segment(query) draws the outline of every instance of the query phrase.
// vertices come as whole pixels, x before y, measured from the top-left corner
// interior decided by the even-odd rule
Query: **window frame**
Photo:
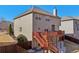
[[[22,32],[22,27],[19,27],[19,31]]]

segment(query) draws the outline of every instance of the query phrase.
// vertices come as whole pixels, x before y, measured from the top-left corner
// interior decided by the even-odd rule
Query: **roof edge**
[[[68,19],[66,20],[61,20],[62,22],[66,21],[77,20],[79,21],[78,19]]]
[[[31,13],[35,13],[44,15],[56,18],[61,19],[59,16],[55,16],[42,13],[38,12],[32,10],[32,11],[29,12],[23,15],[15,17],[14,19],[16,19],[29,14]]]

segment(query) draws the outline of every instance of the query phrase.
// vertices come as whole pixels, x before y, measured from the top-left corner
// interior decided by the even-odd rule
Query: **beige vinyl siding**
[[[61,21],[61,23],[60,30],[66,31],[65,32],[65,34],[73,34],[74,33],[73,24],[73,20],[69,20],[71,21]]]
[[[23,34],[25,36],[27,36],[25,37],[29,40],[27,41],[31,41],[32,39],[32,15],[34,14],[30,14],[26,15],[22,17],[18,18],[14,20],[14,33],[17,38],[20,34]],[[20,27],[22,27],[22,31],[20,33]]]

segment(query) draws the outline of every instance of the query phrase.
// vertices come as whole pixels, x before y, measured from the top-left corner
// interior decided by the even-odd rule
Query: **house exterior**
[[[57,15],[57,10],[54,10],[54,16],[52,13],[52,15],[48,12],[40,9],[38,8],[32,8],[23,14],[19,16],[14,19],[14,35],[17,37],[22,34],[23,35],[27,38],[28,41],[32,41],[33,37],[32,36],[33,32],[41,32],[50,31],[50,32],[54,31],[58,31],[59,29],[60,24],[61,26],[61,22],[60,17],[57,16],[56,13]]]
[[[61,23],[60,30],[64,30],[66,35],[70,36],[74,38],[79,39],[79,18],[77,17],[63,17],[61,21]]]

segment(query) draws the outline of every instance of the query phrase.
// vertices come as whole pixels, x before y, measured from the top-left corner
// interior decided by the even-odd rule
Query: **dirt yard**
[[[16,44],[17,42],[17,41],[13,39],[10,35],[5,32],[0,32],[0,46],[8,45],[12,44]]]

